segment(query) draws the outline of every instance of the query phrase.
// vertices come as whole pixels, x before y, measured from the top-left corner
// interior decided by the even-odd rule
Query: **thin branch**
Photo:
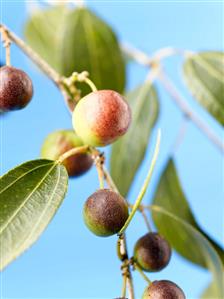
[[[189,120],[190,119],[185,116],[183,116],[180,126],[180,128],[178,130],[177,135],[175,139],[171,148],[171,154],[172,154],[176,153],[183,141],[187,128],[187,127]]]
[[[158,75],[160,81],[180,109],[207,137],[221,152],[224,152],[224,146],[223,142],[219,139],[215,133],[206,123],[206,122],[199,117],[190,106],[185,99],[177,89],[174,83],[170,79],[164,72],[160,72],[159,77]],[[148,67],[153,66],[154,62],[158,63],[162,59],[169,56],[179,54],[186,55],[192,52],[177,49],[169,48],[162,49],[157,52],[151,57],[146,54],[140,50],[133,47],[127,45],[123,45],[122,48],[125,54],[126,54],[140,64]]]
[[[0,24],[0,30],[5,32],[10,40],[10,41],[15,43],[35,64],[52,80],[61,91],[63,95],[65,102],[71,112],[74,108],[74,105],[72,100],[67,93],[65,88],[63,84],[63,79],[55,70],[30,47],[21,39],[14,33],[3,24]]]
[[[161,72],[159,76],[159,79],[162,83],[164,87],[171,96],[175,102],[178,106],[188,118],[192,120],[195,125],[207,136],[209,140],[213,142],[213,143],[223,154],[224,150],[224,144],[216,135],[213,131],[191,108],[185,100],[178,89],[177,89],[175,85],[167,75]]]
[[[188,50],[178,49],[171,47],[169,47],[163,48],[157,51],[151,56],[148,55],[142,51],[128,44],[124,43],[121,46],[122,51],[129,57],[137,62],[142,65],[147,66],[153,66],[155,62],[159,62],[163,59],[171,56],[178,55],[185,55],[193,52]]]

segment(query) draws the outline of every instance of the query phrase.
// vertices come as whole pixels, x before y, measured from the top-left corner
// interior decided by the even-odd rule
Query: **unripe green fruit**
[[[180,287],[179,287],[174,283],[170,281],[166,280],[163,280],[159,281],[155,281],[147,287],[142,297],[142,299],[184,299],[186,298],[184,293],[183,292]]]
[[[119,195],[119,194],[108,189],[100,189],[94,193],[89,197],[85,203],[83,211],[84,220],[88,228],[95,234],[103,237],[110,236],[119,232],[121,228],[122,228],[128,217],[128,207],[127,203],[124,198]]]
[[[33,87],[32,82],[28,75],[23,71],[10,66],[4,66],[0,68],[0,111],[5,111],[18,110],[24,108],[30,101],[32,97],[33,93]]]
[[[83,144],[82,140],[79,138],[73,130],[59,130],[48,135],[43,144],[41,151],[41,156],[44,158],[54,160],[58,159],[60,156],[69,150],[76,147],[82,146]],[[76,177],[81,175],[88,171],[92,165],[93,161],[90,155],[84,153],[80,153],[71,156],[63,161],[63,163],[67,170],[70,177]]]
[[[162,270],[169,262],[171,255],[171,249],[167,241],[161,236],[157,233],[154,233],[150,232],[145,235],[138,240],[135,246],[134,251],[134,258],[138,265],[144,270],[149,272],[153,272]]]
[[[86,144],[93,146],[104,146],[113,142],[119,137],[125,134],[127,131],[131,121],[131,112],[130,108],[128,104],[119,93],[111,90],[100,90],[89,94],[80,100],[74,110],[73,115],[73,126],[75,130],[80,137],[84,142]]]

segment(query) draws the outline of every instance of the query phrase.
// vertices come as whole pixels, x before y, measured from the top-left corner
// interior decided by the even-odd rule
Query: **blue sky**
[[[61,208],[52,222],[36,244],[2,273],[2,298],[112,298],[120,295],[121,285],[120,266],[115,249],[116,237],[102,239],[94,236],[85,227],[82,218],[82,207],[85,200],[98,186],[96,172],[94,167],[88,174],[75,180],[71,180],[67,196]],[[206,2],[200,1],[122,1],[118,2],[102,1],[88,1],[89,6],[115,29],[121,41],[130,43],[149,53],[167,45],[196,51],[201,50],[221,50],[223,41],[221,25],[223,21],[222,4],[216,1]],[[46,135],[56,129],[71,127],[71,120],[65,108],[60,94],[53,84],[41,74],[17,47],[12,45],[12,65],[24,70],[32,77],[35,93],[32,103],[24,110],[8,115],[1,120],[2,142],[3,172],[24,161],[39,157],[41,144]],[[175,159],[185,193],[200,225],[218,241],[223,243],[223,168],[223,158],[220,153],[194,125],[189,122],[184,140],[175,155]],[[144,199],[145,203],[150,202],[161,170],[171,152],[172,145],[182,120],[181,114],[171,99],[162,88],[158,86],[161,108],[160,118],[157,127],[161,127],[163,136],[160,156],[150,189]],[[159,273],[150,275],[150,279],[171,279],[183,288],[188,298],[197,298],[211,278],[208,273],[173,253],[172,260],[168,267]],[[219,137],[224,138],[220,125],[192,99],[181,79],[181,58],[170,58],[164,63],[169,73],[193,109],[209,124]],[[2,1],[2,20],[21,37],[23,26],[28,15],[27,9],[24,1]],[[136,240],[147,231],[140,216],[137,214],[128,231],[128,247],[131,255]],[[146,72],[144,68],[132,63],[128,68],[128,90],[144,80]],[[129,197],[133,203],[147,171],[147,165],[150,159],[152,146],[150,146],[145,161],[137,175]],[[145,283],[138,273],[134,273],[137,298],[141,296]],[[109,156],[109,147],[105,151]],[[155,131],[151,140],[155,139]]]

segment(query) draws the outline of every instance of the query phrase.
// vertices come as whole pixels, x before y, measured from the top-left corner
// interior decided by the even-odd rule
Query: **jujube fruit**
[[[149,272],[153,272],[162,270],[169,262],[171,255],[171,249],[167,241],[161,236],[157,233],[154,233],[150,232],[145,235],[138,240],[135,246],[134,251],[134,258],[138,265],[144,270]]]
[[[146,289],[142,297],[142,299],[184,299],[186,298],[184,293],[179,286],[172,282],[167,280],[162,280],[158,281],[155,281],[150,284]]]
[[[0,111],[5,111],[18,110],[24,108],[30,101],[32,97],[33,93],[33,87],[32,82],[28,75],[23,71],[19,69],[9,66],[4,66],[0,68]]]
[[[58,130],[48,135],[43,144],[41,151],[41,156],[44,158],[54,160],[58,159],[60,156],[69,150],[83,145],[82,141],[76,134],[73,130]],[[89,154],[83,153],[80,153],[73,155],[63,161],[63,163],[67,170],[70,177],[74,177],[79,176],[83,174],[90,169],[93,163],[93,160]]]
[[[131,121],[131,112],[130,108],[128,104],[120,94],[114,91],[110,90],[98,90],[100,91],[93,92],[89,94],[80,100],[74,110],[73,115],[73,125],[75,130],[80,137],[84,142],[86,144],[93,146],[104,146],[113,142],[119,137],[125,134],[127,131]]]
[[[126,221],[128,217],[128,205],[125,199],[119,194],[108,189],[100,189],[94,193],[89,197],[85,203],[83,211],[84,220],[88,228],[96,235],[106,237],[118,233],[123,226]]]

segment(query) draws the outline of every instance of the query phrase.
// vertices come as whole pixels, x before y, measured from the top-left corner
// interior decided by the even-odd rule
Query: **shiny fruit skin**
[[[80,100],[74,110],[73,115],[73,126],[75,130],[80,137],[84,142],[86,144],[93,146],[104,146],[113,142],[118,138],[126,133],[129,127],[131,120],[131,112],[130,108],[128,104],[119,93],[111,90],[98,90],[100,91],[93,92],[89,94]]]
[[[117,193],[112,191],[108,189],[100,189],[94,193],[89,197],[85,203],[83,211],[84,220],[87,226],[95,235],[105,237],[118,233],[123,226],[126,221],[128,217],[128,207],[127,203],[123,197]]]
[[[7,111],[18,110],[24,108],[30,101],[33,95],[33,87],[32,82],[28,75],[23,71],[19,69],[9,66],[4,66],[0,68],[0,111]]]
[[[150,284],[146,289],[142,297],[142,299],[186,299],[184,292],[181,289],[181,288],[174,283],[170,281],[166,280],[161,280],[159,281],[155,281]]]
[[[170,260],[171,254],[171,249],[167,241],[161,236],[157,233],[154,233],[150,232],[145,235],[138,240],[135,246],[134,251],[134,258],[139,266],[145,271],[152,272],[159,271],[166,267]]]
[[[76,134],[73,130],[58,130],[48,135],[44,142],[41,150],[41,154],[42,158],[54,160],[58,159],[60,155],[73,148],[78,147],[83,145],[82,141]],[[90,155],[82,153],[76,154],[64,160],[63,163],[67,170],[70,177],[76,177],[81,175],[88,171],[92,167],[93,161]]]

